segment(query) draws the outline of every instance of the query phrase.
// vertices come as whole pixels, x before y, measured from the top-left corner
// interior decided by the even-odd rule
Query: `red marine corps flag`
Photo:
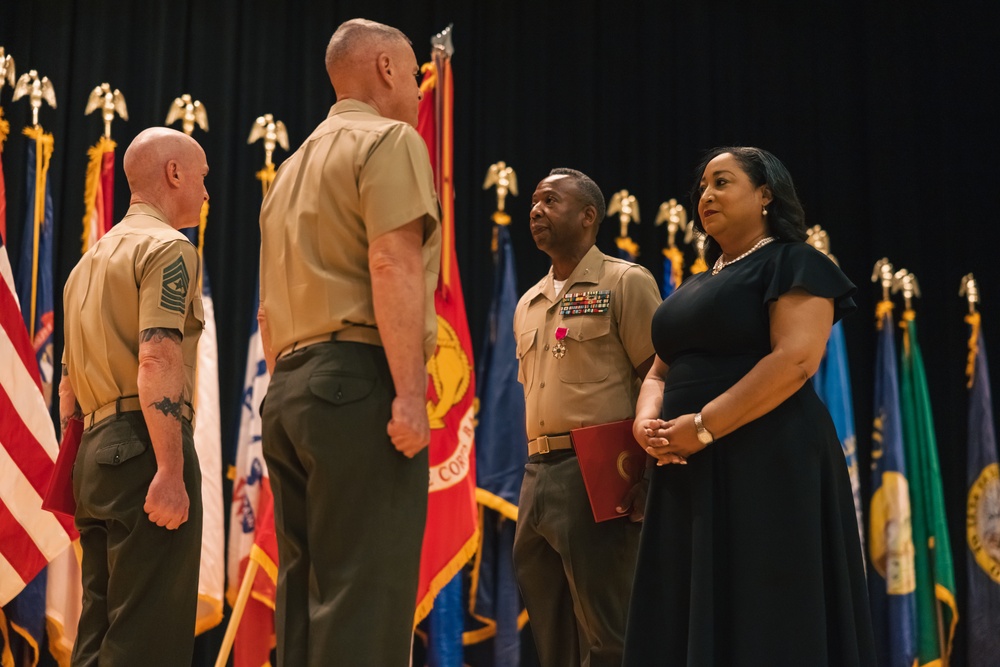
[[[423,98],[420,108],[418,130],[427,144],[435,176],[442,214],[442,263],[435,301],[438,323],[437,348],[428,365],[429,383],[427,400],[431,431],[429,454],[430,474],[428,508],[421,560],[415,624],[429,613],[440,590],[451,581],[473,554],[478,542],[477,511],[475,499],[474,404],[475,390],[471,341],[455,252],[454,235],[452,132],[452,88],[450,29],[433,40],[433,63],[424,66]],[[455,636],[460,646],[462,629],[460,620]]]

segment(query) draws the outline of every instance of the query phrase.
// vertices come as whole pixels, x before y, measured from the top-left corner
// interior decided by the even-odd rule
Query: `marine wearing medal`
[[[643,267],[602,254],[594,245],[599,224],[605,213],[605,201],[596,183],[577,170],[556,169],[538,185],[532,199],[530,222],[535,244],[553,260],[550,272],[520,299],[514,318],[520,381],[525,391],[529,457],[522,486],[514,554],[516,572],[542,666],[620,665],[626,616],[640,525],[624,518],[596,524],[569,437],[569,430],[633,417],[639,384],[654,355],[649,333],[652,314],[660,303],[659,290],[651,274]],[[621,512],[636,521],[642,518],[642,498],[623,498]]]

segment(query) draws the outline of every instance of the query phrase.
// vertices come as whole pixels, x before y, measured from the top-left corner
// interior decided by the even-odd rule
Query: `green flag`
[[[915,550],[918,664],[922,666],[947,664],[958,618],[951,550],[947,529],[933,420],[923,361],[917,337],[913,310],[906,309],[900,326],[904,329],[901,363],[900,404],[902,416],[905,454],[908,466],[913,538]]]

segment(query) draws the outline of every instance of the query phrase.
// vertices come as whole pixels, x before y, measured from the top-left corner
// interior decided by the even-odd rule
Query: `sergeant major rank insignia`
[[[178,258],[163,270],[160,306],[166,310],[183,314],[185,310],[185,304],[189,283],[189,275],[182,256],[178,256]]]
[[[563,298],[559,314],[565,316],[580,315],[601,314],[607,312],[610,304],[611,290],[596,290],[587,292],[566,294]]]

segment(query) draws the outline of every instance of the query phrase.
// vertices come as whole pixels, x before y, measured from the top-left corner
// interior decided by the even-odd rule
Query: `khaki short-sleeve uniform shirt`
[[[361,330],[363,341],[381,345],[375,320],[368,258],[369,242],[416,219],[424,219],[424,280],[427,295],[424,328],[425,355],[429,358],[436,346],[437,328],[433,294],[440,269],[441,243],[438,202],[426,145],[410,124],[382,117],[370,106],[352,99],[335,103],[328,117],[280,168],[263,204],[261,214],[260,298],[267,315],[272,349],[277,353],[296,342],[345,329]]]
[[[121,397],[137,396],[138,356],[140,331],[152,328],[174,329],[181,333],[185,375],[183,400],[191,402],[198,341],[203,328],[204,317],[200,292],[200,264],[196,249],[185,236],[168,225],[162,213],[151,205],[133,204],[123,219],[99,240],[81,259],[70,275],[64,288],[64,327],[65,341],[63,358],[79,404],[85,415]]]
[[[515,311],[514,322],[520,381],[525,389],[527,438],[566,433],[575,428],[606,423],[633,417],[641,381],[634,370],[654,354],[650,330],[652,316],[661,301],[658,288],[650,272],[641,266],[605,255],[593,246],[567,279],[560,294],[555,293],[552,271],[521,297]],[[565,335],[558,340],[557,331]]]

